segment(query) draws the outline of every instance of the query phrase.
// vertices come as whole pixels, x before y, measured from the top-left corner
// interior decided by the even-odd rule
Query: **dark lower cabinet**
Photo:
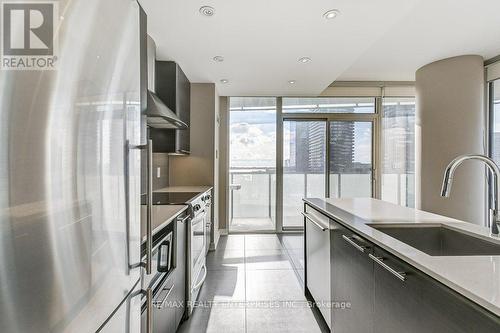
[[[330,266],[331,299],[333,303],[331,318],[331,331],[335,333],[485,333],[500,333],[500,317],[490,312],[400,259],[363,238],[336,221],[330,220],[330,236],[329,243],[331,247]],[[306,252],[306,273],[309,269],[309,260]],[[342,308],[343,302],[350,302],[350,308]],[[307,278],[308,288],[314,287],[309,284],[315,281]],[[311,238],[307,236],[308,228],[306,228],[306,239]]]
[[[396,257],[381,249],[376,247],[373,253],[377,258],[381,258],[386,267],[374,261],[374,332],[424,332],[447,333],[486,333],[500,332],[500,318],[479,306]],[[402,281],[397,276],[403,272],[406,280]]]
[[[373,264],[366,254],[371,250],[368,244],[338,223],[331,221],[331,242],[333,246],[331,248],[331,278],[333,307],[332,314],[333,332],[338,333],[349,333],[353,332],[362,333],[369,333],[373,332],[372,326],[373,290]],[[351,307],[343,307],[347,302]]]
[[[373,321],[374,332],[404,332],[408,333],[417,332],[424,332],[419,329],[421,297],[420,292],[422,288],[422,283],[409,266],[382,250],[375,248],[372,255],[382,262],[378,263],[370,258],[374,265],[373,276],[373,292],[374,294]],[[404,276],[405,280],[403,282],[399,277]]]

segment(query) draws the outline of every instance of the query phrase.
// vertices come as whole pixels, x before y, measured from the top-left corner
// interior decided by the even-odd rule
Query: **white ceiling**
[[[478,54],[488,59],[500,54],[500,0],[420,0],[412,10],[379,39],[365,52],[341,75],[336,79],[341,80],[415,80],[415,70],[424,65],[437,60],[459,55],[472,54]]]
[[[426,63],[446,57],[463,54],[479,54],[487,58],[500,54],[500,0],[297,0],[208,0],[204,1],[186,0],[139,0],[148,15],[148,31],[157,44],[157,58],[161,60],[173,60],[178,62],[192,82],[215,82],[220,95],[317,95],[334,80],[413,80],[415,70]],[[212,18],[203,17],[198,11],[203,4],[215,7],[216,13]],[[327,10],[337,8],[342,14],[333,20],[325,20],[321,15]],[[312,63],[300,64],[297,59],[304,56],[312,57]],[[225,62],[217,63],[211,59],[217,55],[224,56]],[[220,79],[228,79],[229,83],[221,84]],[[296,84],[290,85],[288,80],[296,80]]]

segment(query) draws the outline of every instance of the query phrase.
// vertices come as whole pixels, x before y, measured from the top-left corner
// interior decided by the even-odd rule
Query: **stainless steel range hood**
[[[187,124],[182,121],[172,110],[165,105],[157,95],[152,92],[153,91],[148,90],[147,107],[146,113],[148,126],[155,128],[170,129],[184,129],[188,128]]]

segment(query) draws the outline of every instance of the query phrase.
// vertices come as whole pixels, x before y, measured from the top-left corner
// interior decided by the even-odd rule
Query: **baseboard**
[[[220,241],[220,230],[216,232],[214,232],[214,241],[210,243],[209,250],[211,251],[215,251],[218,245],[219,239]]]

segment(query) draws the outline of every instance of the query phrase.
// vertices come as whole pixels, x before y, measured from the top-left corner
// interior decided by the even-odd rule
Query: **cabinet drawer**
[[[353,332],[362,333],[373,333],[373,263],[368,256],[372,252],[373,245],[355,234],[335,221],[332,221],[330,227],[332,238],[331,279],[332,279],[332,297],[334,302],[346,303],[346,307],[338,306],[333,307],[332,319],[333,325],[333,331],[336,333],[349,333]]]

